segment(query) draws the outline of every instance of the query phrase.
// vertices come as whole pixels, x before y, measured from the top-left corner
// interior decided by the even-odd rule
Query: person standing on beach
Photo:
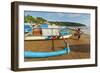
[[[81,36],[81,32],[79,27],[74,34],[75,37],[76,35],[78,40],[79,40]]]

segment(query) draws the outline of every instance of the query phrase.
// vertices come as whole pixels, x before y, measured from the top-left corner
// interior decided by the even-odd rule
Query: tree
[[[46,20],[41,17],[37,17],[36,20],[37,24],[42,24],[47,21],[48,20]]]
[[[32,23],[36,22],[35,18],[29,15],[27,15],[26,17],[25,15],[24,22],[27,23]]]

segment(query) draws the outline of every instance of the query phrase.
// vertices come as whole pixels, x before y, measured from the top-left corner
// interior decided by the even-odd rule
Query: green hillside
[[[49,22],[49,23],[58,25],[63,26],[86,26],[84,24],[72,22]]]
[[[52,21],[49,21],[41,17],[36,17],[36,18],[32,16],[28,15],[24,17],[24,22],[27,23],[32,23],[43,24],[43,23],[48,21],[51,25],[54,24],[61,26],[86,26],[84,24],[73,22],[64,22],[54,21],[56,22]]]

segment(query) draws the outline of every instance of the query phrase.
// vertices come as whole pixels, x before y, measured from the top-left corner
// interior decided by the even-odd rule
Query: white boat
[[[48,38],[47,36],[29,36],[25,37],[25,40],[44,40]],[[67,35],[62,36],[65,38],[69,38],[73,35],[71,34]],[[61,39],[62,39],[62,37],[58,38]]]

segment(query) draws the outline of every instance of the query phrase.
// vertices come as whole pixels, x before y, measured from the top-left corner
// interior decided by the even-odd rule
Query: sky
[[[74,13],[60,12],[46,12],[40,11],[42,12],[38,11],[24,11],[24,14],[25,16],[30,15],[34,17],[41,17],[49,21],[56,21],[69,22],[75,22],[79,23],[84,24],[87,26],[90,26],[90,14],[86,13]]]

